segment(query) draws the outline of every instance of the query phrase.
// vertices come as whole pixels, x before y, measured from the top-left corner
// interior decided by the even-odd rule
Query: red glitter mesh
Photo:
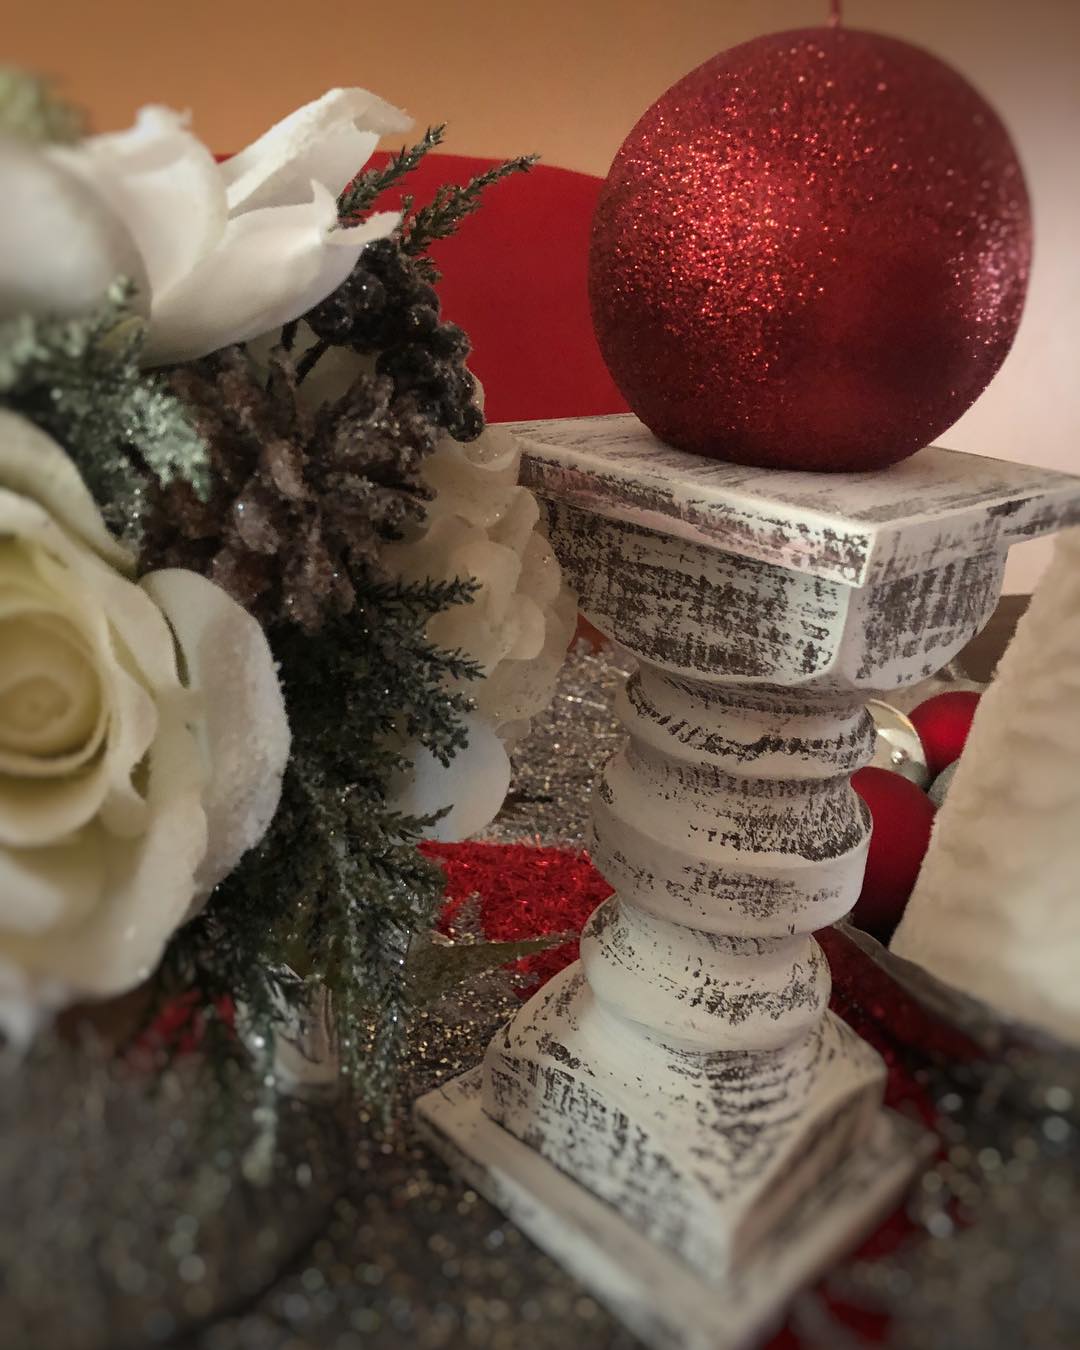
[[[452,926],[463,905],[475,897],[484,934],[490,941],[512,941],[563,932],[578,934],[592,911],[612,894],[612,888],[593,867],[586,854],[522,844],[509,845],[424,843],[420,849],[428,858],[441,862],[447,877],[447,901],[439,925],[444,932]],[[514,962],[514,968],[527,977],[518,993],[526,998],[578,956],[577,938],[572,941]]]

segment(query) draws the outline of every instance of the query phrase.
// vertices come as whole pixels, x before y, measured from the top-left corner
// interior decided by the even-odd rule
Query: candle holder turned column
[[[629,743],[605,768],[594,799],[591,856],[617,893],[593,914],[582,937],[581,959],[547,984],[491,1043],[481,1068],[419,1101],[417,1119],[432,1144],[653,1346],[714,1349],[752,1342],[801,1284],[814,1277],[894,1202],[920,1160],[926,1141],[881,1106],[885,1072],[879,1056],[828,1009],[830,971],[812,933],[846,915],[859,894],[869,836],[869,819],[848,780],[872,755],[874,730],[864,700],[932,675],[966,644],[995,609],[1009,544],[1056,528],[1080,508],[1080,479],[932,448],[881,473],[828,475],[755,470],[678,453],[659,444],[632,415],[515,425],[526,443],[525,480],[546,502],[552,544],[589,620],[639,659],[617,706]]]

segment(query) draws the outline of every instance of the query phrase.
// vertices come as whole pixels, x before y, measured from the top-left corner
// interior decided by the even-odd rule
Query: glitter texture
[[[768,35],[719,54],[677,83],[644,114],[617,154],[596,212],[590,266],[590,290],[596,331],[605,360],[629,405],[661,439],[682,449],[759,466],[828,470],[869,469],[895,462],[932,441],[969,407],[1002,363],[1017,329],[1026,289],[1031,249],[1030,213],[1022,172],[1008,134],[995,113],[960,75],[921,49],[875,33],[811,29]]]
[[[512,754],[512,782],[502,812],[482,836],[489,842],[516,843],[527,837],[548,845],[582,846],[586,840],[593,783],[605,763],[624,743],[626,733],[612,711],[615,695],[635,665],[633,657],[622,648],[607,646],[598,651],[582,638],[569,651],[559,676],[555,698],[545,711],[532,719],[532,730]]]
[[[386,1131],[354,1105],[289,1102],[267,1113],[265,1085],[250,1078],[226,1090],[193,1059],[149,1081],[88,1047],[45,1046],[4,1080],[0,1101],[0,1189],[2,1195],[0,1315],[7,1350],[402,1350],[632,1350],[638,1344],[577,1283],[416,1142],[409,1114],[416,1097],[476,1064],[492,1034],[518,1006],[520,978],[497,974],[470,979],[412,1022],[392,1126]],[[988,1011],[907,971],[867,936],[837,928],[820,935],[833,973],[832,1007],[881,1053],[888,1067],[887,1102],[940,1130],[944,1147],[912,1196],[824,1285],[803,1296],[769,1350],[854,1350],[872,1341],[905,1350],[1072,1348],[1080,1326],[1076,1264],[1080,1241],[1080,1055],[1009,1041]],[[449,872],[445,932],[457,942],[577,928],[603,884],[579,850],[592,773],[619,742],[611,698],[626,669],[624,656],[576,647],[563,674],[553,708],[520,746],[511,818],[522,827],[504,852],[488,843],[434,849]],[[577,845],[566,851],[520,844],[524,828]],[[567,946],[532,959],[560,964],[573,954]]]
[[[441,924],[452,929],[464,907],[476,898],[482,938],[490,942],[510,942],[541,935],[580,932],[592,912],[612,894],[612,888],[594,868],[586,854],[525,844],[494,845],[477,842],[424,845],[426,856],[440,861],[447,876],[447,903]],[[577,936],[571,941],[519,959],[514,966],[520,978],[519,995],[526,998],[578,956]]]

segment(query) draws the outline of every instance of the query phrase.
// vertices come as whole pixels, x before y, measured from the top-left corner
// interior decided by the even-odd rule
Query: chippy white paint
[[[617,893],[589,919],[579,962],[544,987],[491,1043],[480,1075],[420,1101],[419,1120],[434,1143],[654,1346],[725,1347],[750,1343],[782,1309],[788,1297],[894,1200],[920,1153],[881,1106],[885,1068],[876,1054],[828,1010],[829,968],[811,933],[848,912],[860,890],[870,823],[848,779],[874,752],[867,697],[923,680],[958,652],[994,610],[1008,546],[1080,514],[1080,480],[933,449],[881,473],[831,476],[754,471],[662,448],[632,417],[526,424],[525,480],[546,502],[551,543],[587,617],[640,661],[618,703],[629,743],[606,767],[594,798],[592,856]]]

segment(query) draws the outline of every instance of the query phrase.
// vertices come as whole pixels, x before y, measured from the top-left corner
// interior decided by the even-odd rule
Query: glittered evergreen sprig
[[[351,225],[361,221],[378,196],[400,182],[417,167],[427,153],[443,142],[446,124],[427,128],[420,142],[411,147],[403,147],[397,154],[392,154],[384,165],[363,171],[354,177],[341,192],[338,199],[338,212],[342,225]]]
[[[208,451],[183,403],[168,390],[161,378],[140,370],[139,358],[145,339],[144,323],[131,309],[132,288],[128,282],[118,279],[100,307],[86,316],[59,319],[22,314],[0,321],[0,403],[28,418],[54,437],[70,455],[113,530],[133,544],[140,538],[146,509],[146,485],[184,482],[197,497],[205,498],[210,486]]]
[[[439,281],[440,273],[428,253],[431,245],[454,235],[466,218],[480,209],[487,189],[511,176],[529,171],[538,161],[538,155],[523,155],[497,164],[477,175],[464,184],[443,184],[438,188],[432,201],[414,212],[414,198],[404,194],[401,203],[403,218],[396,237],[402,253],[415,260],[416,271],[427,282]],[[341,193],[338,200],[339,216],[343,225],[353,225],[362,220],[378,196],[405,179],[430,151],[442,143],[445,131],[445,124],[427,129],[419,142],[392,155],[385,164],[358,174]]]
[[[430,930],[443,898],[443,873],[415,849],[423,830],[434,821],[405,816],[388,804],[388,783],[408,767],[405,744],[420,742],[445,764],[466,741],[460,720],[468,701],[446,685],[478,673],[471,660],[435,648],[423,635],[428,620],[436,611],[471,600],[471,583],[371,583],[359,591],[359,607],[350,617],[333,621],[315,640],[295,626],[278,623],[268,634],[281,668],[294,745],[277,814],[268,835],[219,888],[202,914],[176,936],[166,965],[174,988],[196,983],[208,1004],[225,993],[240,999],[257,1040],[270,1045],[282,1003],[322,988],[329,994],[338,1027],[343,1071],[365,1100],[384,1101],[418,991],[408,977],[405,962],[413,936]]]
[[[395,787],[420,744],[445,766],[464,745],[468,681],[482,672],[461,653],[440,650],[425,637],[429,619],[451,606],[472,602],[473,582],[403,583],[382,571],[380,546],[423,518],[430,491],[419,469],[444,432],[469,441],[484,427],[465,362],[470,347],[462,329],[442,319],[425,250],[478,208],[485,188],[532,163],[524,158],[437,193],[394,237],[368,245],[346,283],[302,319],[287,326],[267,359],[235,348],[172,370],[169,387],[187,403],[210,452],[211,487],[205,508],[198,508],[185,484],[155,494],[156,510],[148,525],[146,564],[200,567],[258,614],[280,669],[294,745],[279,809],[268,834],[212,896],[204,911],[175,936],[163,969],[162,989],[196,988],[208,1014],[227,994],[241,1003],[248,1043],[268,1054],[283,1005],[302,1003],[322,991],[332,1007],[344,1075],[370,1105],[386,1104],[411,1016],[425,1000],[482,967],[499,965],[532,947],[434,945],[428,940],[444,897],[444,874],[415,847],[437,817],[417,819],[394,808]],[[354,179],[339,199],[342,219],[358,220],[382,192],[402,181],[443,135],[436,127],[417,145]],[[329,353],[335,353],[332,397],[311,394],[308,382]]]
[[[401,227],[402,249],[409,256],[425,259],[425,271],[436,279],[438,275],[427,254],[432,244],[453,235],[466,218],[480,209],[487,188],[515,174],[528,172],[540,158],[535,155],[524,155],[501,163],[475,176],[465,184],[445,184],[439,187],[432,202],[410,215],[408,208]]]

